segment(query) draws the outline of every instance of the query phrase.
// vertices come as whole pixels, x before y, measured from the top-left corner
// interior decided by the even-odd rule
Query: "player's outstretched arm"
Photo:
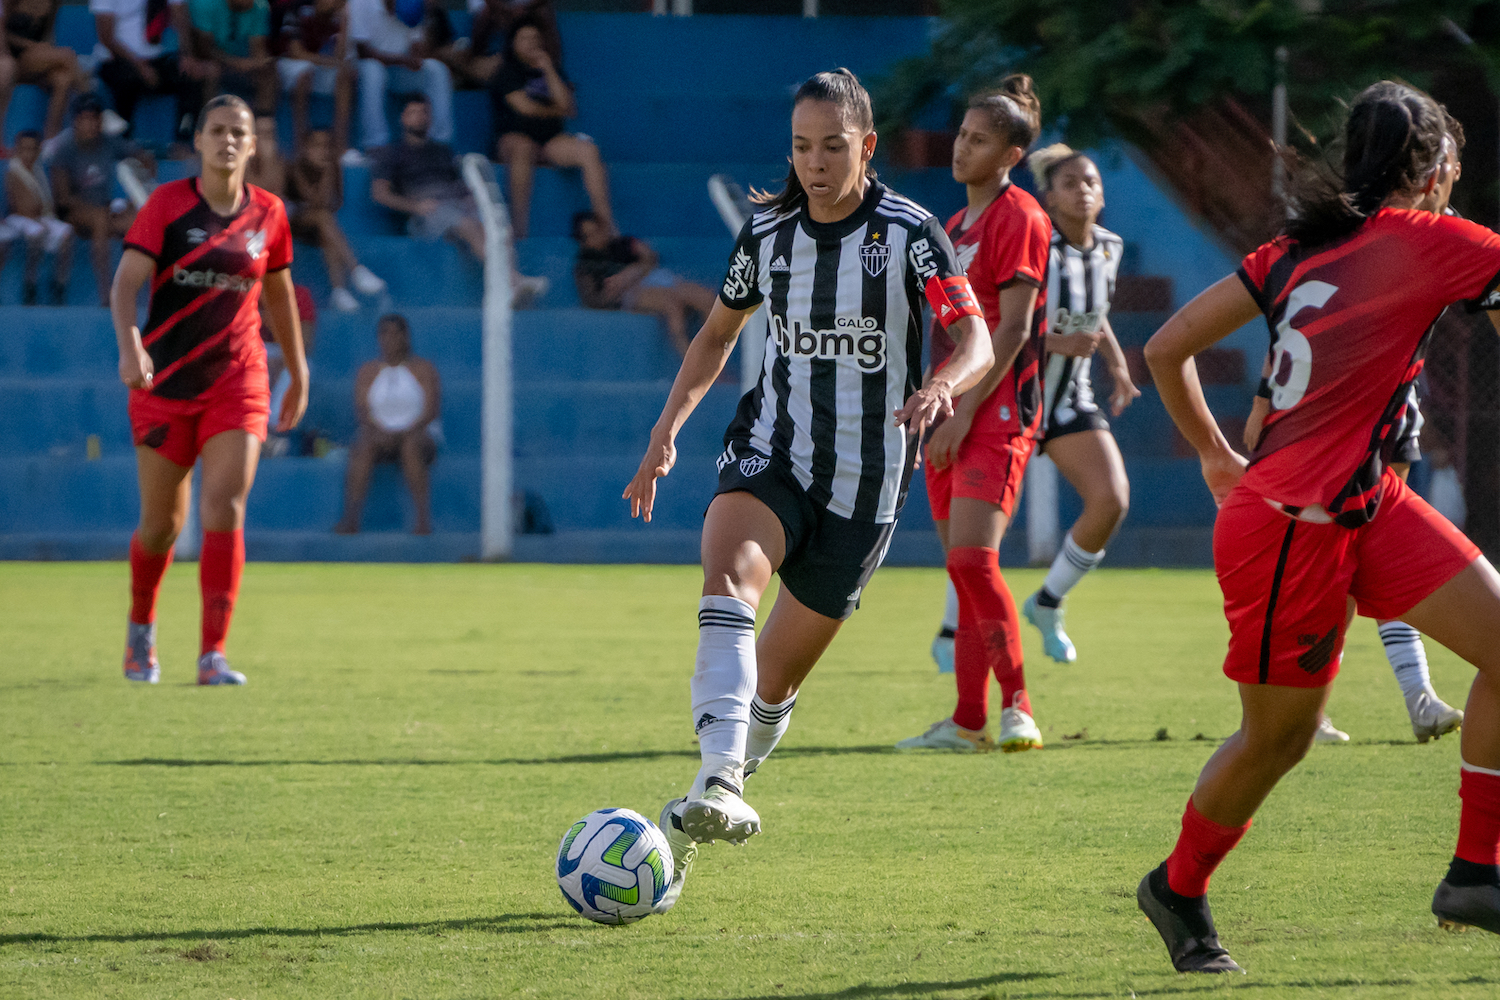
[[[1198,452],[1205,480],[1216,502],[1221,504],[1243,473],[1247,462],[1228,443],[1207,405],[1192,358],[1260,314],[1258,306],[1237,276],[1231,275],[1212,285],[1172,316],[1145,346],[1145,357],[1163,403],[1181,433]]]
[[[650,521],[656,491],[655,480],[668,474],[676,460],[675,436],[723,369],[745,322],[755,309],[735,310],[717,300],[698,334],[691,342],[662,413],[652,431],[649,444],[636,475],[624,490],[622,497],[630,502],[631,516]]]
[[[125,248],[111,287],[110,298],[111,313],[119,352],[119,377],[128,388],[150,390],[154,377],[154,366],[149,354],[144,348],[137,322],[137,303],[140,290],[155,274],[155,262],[150,256],[135,249]]]
[[[266,275],[263,281],[263,293],[272,333],[282,352],[290,379],[290,387],[285,395],[276,426],[276,431],[284,433],[293,429],[304,415],[308,401],[308,371],[293,284],[289,268],[282,268]]]

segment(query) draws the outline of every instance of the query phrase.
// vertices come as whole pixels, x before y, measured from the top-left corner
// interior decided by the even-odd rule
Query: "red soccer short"
[[[1021,490],[1025,469],[1036,443],[1032,437],[985,428],[976,420],[952,464],[938,471],[924,455],[924,467],[930,507],[934,520],[949,520],[951,500],[956,497],[971,498],[998,506],[1007,518],[1011,517]]]
[[[1373,522],[1357,528],[1295,520],[1250,490],[1236,487],[1219,511],[1214,531],[1214,559],[1231,633],[1224,673],[1237,682],[1308,688],[1327,686],[1338,672],[1345,631],[1348,597],[1354,597],[1360,615],[1381,619],[1397,619],[1481,556],[1478,548],[1391,471],[1385,471],[1383,501]]]
[[[245,430],[264,442],[268,430],[270,395],[267,372],[264,366],[250,366],[229,371],[198,398],[187,400],[164,399],[142,390],[130,390],[128,407],[135,445],[149,447],[173,463],[185,467],[193,466],[205,442],[217,434],[233,430]]]

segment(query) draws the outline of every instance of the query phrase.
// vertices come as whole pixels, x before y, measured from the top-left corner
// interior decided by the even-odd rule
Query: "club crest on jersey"
[[[264,229],[246,232],[245,239],[245,245],[246,251],[252,260],[258,259],[264,251],[266,238]]]
[[[759,454],[754,454],[740,460],[739,467],[741,474],[748,478],[757,475],[765,470],[769,465],[769,459]]]
[[[870,242],[863,244],[859,249],[860,258],[864,268],[871,277],[878,277],[883,273],[889,262],[891,250],[888,244],[879,243],[880,233],[872,233]]]
[[[198,245],[203,243],[207,238],[207,232],[203,229],[194,227],[189,229],[186,234],[187,241],[193,245]]]
[[[980,244],[976,242],[956,247],[957,260],[960,268],[966,271],[971,267],[980,249]]]

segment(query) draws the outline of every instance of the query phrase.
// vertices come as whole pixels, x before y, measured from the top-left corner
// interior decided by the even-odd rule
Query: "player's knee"
[[[180,533],[184,519],[174,513],[154,515],[144,511],[137,528],[137,536],[142,546],[149,552],[163,553],[172,547]]]

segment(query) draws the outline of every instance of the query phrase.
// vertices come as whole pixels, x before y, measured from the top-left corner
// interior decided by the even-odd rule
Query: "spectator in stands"
[[[366,150],[386,145],[390,140],[385,110],[385,97],[388,87],[399,93],[419,91],[427,96],[433,138],[445,144],[453,138],[452,79],[448,67],[438,60],[428,57],[426,42],[421,39],[421,28],[409,26],[394,14],[396,0],[349,0],[349,33],[358,54],[362,143]]]
[[[137,103],[145,94],[172,94],[176,96],[175,136],[181,155],[188,155],[197,116],[205,100],[204,87],[213,66],[195,57],[189,49],[180,53],[165,51],[161,44],[162,34],[168,26],[175,28],[180,40],[193,37],[185,0],[167,0],[166,10],[158,10],[152,0],[89,0],[99,41],[94,50],[96,72],[112,96],[115,111],[127,122],[127,136],[133,132]]]
[[[585,135],[566,133],[563,122],[577,114],[573,92],[546,46],[542,29],[535,22],[523,21],[514,26],[502,65],[491,88],[499,160],[506,164],[509,176],[510,206],[515,239],[527,236],[534,171],[538,164],[581,170],[594,215],[609,231],[614,231],[607,172],[594,141]]]
[[[333,143],[341,151],[347,148],[355,70],[349,59],[349,39],[346,0],[315,0],[285,13],[280,30],[278,71],[282,86],[290,96],[296,145],[300,150],[308,133],[308,98],[313,93],[332,97],[334,102]]]
[[[333,531],[343,534],[357,533],[374,465],[378,462],[398,461],[416,507],[415,535],[431,534],[428,468],[436,457],[440,432],[441,388],[439,375],[432,362],[413,356],[409,325],[405,317],[395,313],[382,316],[376,329],[381,358],[362,365],[356,376],[353,401],[359,425],[355,442],[350,450],[346,476],[344,514]]]
[[[287,176],[286,195],[294,237],[320,248],[332,290],[331,302],[340,312],[356,312],[360,304],[346,285],[351,282],[358,293],[374,296],[385,292],[387,283],[359,262],[335,216],[342,203],[342,172],[338,163],[337,148],[327,130],[315,130],[308,133]]]
[[[212,67],[207,79],[208,90],[237,94],[251,103],[257,115],[274,115],[278,86],[275,62],[269,50],[270,14],[269,0],[188,0],[193,36],[193,48],[198,56]]]
[[[54,305],[64,305],[72,261],[73,227],[57,219],[51,185],[44,168],[40,166],[41,136],[34,130],[24,130],[16,136],[14,154],[5,178],[5,191],[11,213],[3,225],[25,240],[27,252],[23,281],[23,305],[37,305],[39,269],[43,254],[54,254],[53,276],[49,284],[49,302]]]
[[[523,21],[533,23],[541,29],[545,46],[555,65],[562,65],[561,39],[552,0],[468,0],[467,6],[472,18],[470,34],[470,54],[475,59],[486,59],[484,66],[476,67],[476,71],[488,67],[488,72],[482,79],[489,80],[500,66],[505,49],[516,25]]]
[[[134,219],[136,210],[123,198],[112,198],[112,192],[118,163],[127,157],[135,157],[150,169],[154,164],[151,155],[121,136],[106,136],[102,130],[103,103],[91,92],[75,99],[71,135],[65,136],[49,162],[50,178],[59,216],[72,225],[79,238],[90,241],[90,255],[102,304],[108,306],[112,277],[109,239],[126,233]]]
[[[91,90],[92,84],[88,74],[80,67],[76,52],[53,43],[58,0],[11,0],[4,14],[4,24],[6,47],[15,60],[15,81],[41,86],[50,91],[43,135],[49,138],[61,130],[70,95]]]
[[[453,151],[448,145],[428,138],[432,115],[426,97],[415,93],[404,100],[401,113],[402,139],[381,150],[373,165],[370,194],[373,201],[408,216],[407,230],[414,238],[430,240],[449,239],[468,247],[479,260],[485,260],[485,239],[476,204],[460,174]],[[545,277],[525,277],[513,271],[513,287],[516,300],[533,301],[545,294],[549,283]]]
[[[665,323],[671,342],[680,355],[685,355],[690,341],[688,333],[688,313],[696,313],[702,319],[706,319],[717,296],[712,289],[683,279],[671,271],[658,267],[659,257],[647,243],[627,235],[616,236],[591,212],[578,212],[572,219],[572,236],[580,244],[574,274],[580,301],[591,309],[619,309],[658,316]]]
[[[254,121],[256,140],[255,152],[247,165],[245,180],[285,200],[288,180],[288,167],[280,151],[276,120],[273,115],[257,114]]]

